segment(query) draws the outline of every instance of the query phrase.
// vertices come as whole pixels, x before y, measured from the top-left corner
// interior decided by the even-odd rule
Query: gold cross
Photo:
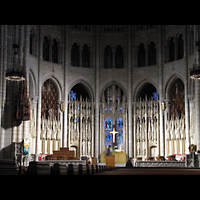
[[[113,137],[113,144],[115,141],[115,134],[119,132],[115,131],[115,128],[113,128],[113,131],[109,133],[112,133]]]

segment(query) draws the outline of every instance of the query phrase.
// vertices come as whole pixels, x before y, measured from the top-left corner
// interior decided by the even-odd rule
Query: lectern
[[[115,155],[106,155],[106,166],[115,166]]]

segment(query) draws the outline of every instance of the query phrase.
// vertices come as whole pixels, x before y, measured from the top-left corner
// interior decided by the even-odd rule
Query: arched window
[[[56,40],[56,39],[53,40],[52,49],[52,62],[54,63],[58,63],[58,44]]]
[[[87,44],[86,43],[83,47],[82,54],[82,67],[86,67],[89,68],[90,66],[90,64],[89,59],[90,61],[89,52],[89,48]]]
[[[151,42],[149,46],[149,65],[151,66],[152,65],[156,65],[156,52],[155,43],[153,42]]]
[[[117,140],[116,142],[117,144],[118,145],[123,145],[123,121],[122,117],[118,116],[120,117],[117,117],[116,122],[117,130],[118,134],[117,132],[117,138],[116,136]]]
[[[146,57],[144,45],[142,42],[139,47],[138,54],[138,66],[140,67],[145,66],[146,62],[145,55]]]
[[[194,51],[194,33],[193,28],[190,32],[189,37],[189,55],[193,53]]]
[[[112,50],[110,46],[108,44],[106,48],[105,47],[104,58],[104,68],[112,68],[113,64],[112,65],[113,61]]]
[[[29,52],[32,56],[33,53],[33,34],[31,29],[30,32],[30,39]]]
[[[172,37],[169,42],[169,62],[170,62],[175,60],[175,47],[174,38]]]
[[[112,145],[113,140],[112,135],[110,132],[113,131],[113,125],[112,118],[109,116],[105,119],[104,124],[105,132],[105,136],[104,145]]]
[[[43,42],[43,60],[48,61],[49,61],[49,41],[47,37],[48,36],[45,36]]]
[[[79,66],[79,48],[77,44],[78,43],[74,43],[72,47],[71,54],[71,65],[74,66]]]
[[[178,59],[182,59],[184,55],[184,49],[183,36],[181,33],[178,38]]]
[[[123,68],[123,51],[121,46],[119,44],[116,49],[115,56],[115,67],[118,68]]]

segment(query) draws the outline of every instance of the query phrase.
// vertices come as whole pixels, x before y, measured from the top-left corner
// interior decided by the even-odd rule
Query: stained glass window
[[[157,89],[153,94],[153,99],[156,100],[157,100],[158,96]]]
[[[118,116],[120,117],[117,117],[116,123],[117,121],[117,133],[118,131],[117,136],[117,140],[116,138],[117,145],[123,145],[123,122],[122,117]]]
[[[111,117],[110,116],[106,118],[104,122],[105,132],[105,137],[104,144],[107,145],[112,145],[113,137],[112,139],[112,134],[110,133],[113,129],[113,123]]]
[[[75,98],[76,100],[76,93],[74,93],[71,89],[70,94],[70,99],[72,102]]]

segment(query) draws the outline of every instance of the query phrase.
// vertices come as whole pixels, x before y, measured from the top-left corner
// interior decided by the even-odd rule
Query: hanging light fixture
[[[15,64],[15,60],[13,57],[13,67],[12,69],[8,69],[6,72],[6,80],[13,81],[21,81],[25,80],[25,74],[26,74],[24,69],[21,69],[21,71],[18,67],[17,69],[14,68]],[[13,50],[15,57],[18,53],[19,45],[17,44],[13,44]]]
[[[200,66],[196,66],[196,64],[194,64],[192,69],[190,69],[190,78],[193,79],[200,79]]]

